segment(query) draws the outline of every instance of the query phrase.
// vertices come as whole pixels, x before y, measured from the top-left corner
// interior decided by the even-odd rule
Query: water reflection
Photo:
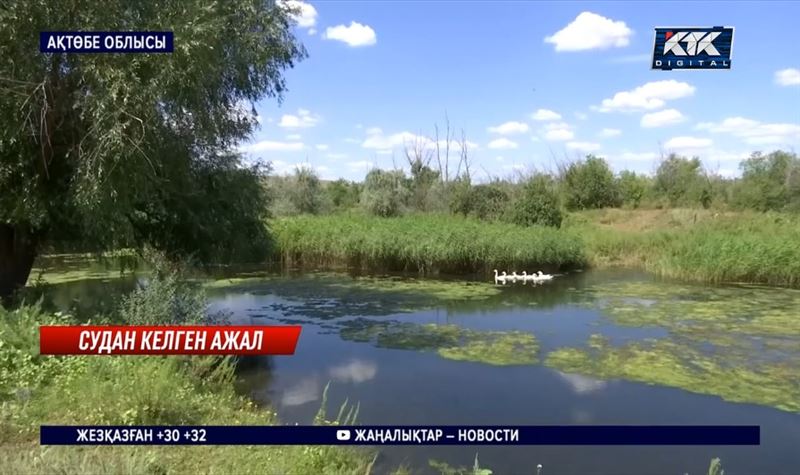
[[[575,394],[589,394],[598,392],[604,390],[608,385],[608,381],[600,380],[577,374],[573,374],[556,371],[554,372],[565,381]]]
[[[302,380],[294,386],[286,390],[281,397],[281,405],[286,406],[297,406],[307,404],[316,401],[321,397],[322,389],[321,383],[317,377],[311,377]]]
[[[371,380],[376,376],[377,370],[377,364],[367,361],[354,359],[346,363],[332,368],[329,373],[332,379],[338,382],[343,382],[362,383]]]

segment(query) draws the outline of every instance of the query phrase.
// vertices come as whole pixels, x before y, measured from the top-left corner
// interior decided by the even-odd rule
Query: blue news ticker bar
[[[592,426],[40,426],[40,441],[41,445],[760,445],[760,426]]]
[[[40,52],[45,53],[172,53],[174,49],[174,34],[170,31],[105,32],[94,31],[68,32],[42,31],[40,35]]]

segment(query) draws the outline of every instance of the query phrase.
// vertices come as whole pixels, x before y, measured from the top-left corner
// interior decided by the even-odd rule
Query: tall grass
[[[496,268],[502,270],[526,270],[575,268],[585,265],[586,261],[580,239],[557,229],[542,227],[525,227],[500,223],[487,223],[472,219],[442,215],[414,215],[395,218],[379,218],[353,214],[328,216],[302,216],[278,219],[271,224],[281,257],[287,264],[316,265],[343,265],[364,269],[417,271],[425,274],[485,272]]]
[[[665,277],[704,282],[732,282],[755,283],[800,287],[800,217],[791,214],[751,212],[719,215],[708,210],[603,210],[570,214],[562,229],[529,227],[450,216],[425,214],[391,218],[380,218],[361,215],[300,216],[275,220],[272,225],[281,258],[286,264],[316,266],[347,266],[360,269],[413,271],[429,274],[443,273],[460,274],[490,271],[495,269],[511,271],[619,266],[639,268]]]
[[[38,442],[39,424],[85,425],[255,425],[279,424],[275,413],[258,407],[234,392],[234,360],[229,357],[199,356],[148,357],[144,356],[114,357],[81,356],[73,357],[43,356],[38,354],[38,326],[45,324],[76,324],[76,320],[67,315],[51,315],[36,304],[10,310],[0,307],[0,466],[3,473],[49,474],[54,473],[111,473],[140,474],[163,473],[240,473],[245,474],[286,473],[368,474],[374,461],[370,453],[333,446],[195,447],[41,447]],[[190,315],[200,307],[186,304],[200,302],[201,297],[184,288],[177,292],[173,275],[154,276],[148,286],[131,295],[120,308],[119,314],[101,321],[140,322],[147,314],[161,322],[188,322],[197,320]],[[352,409],[343,420],[344,404],[336,421],[326,421],[323,411],[317,423],[325,424],[355,420]]]
[[[686,280],[718,283],[725,282],[757,283],[800,287],[800,217],[789,214],[749,212],[718,216],[705,212],[693,213],[686,210],[669,210],[654,217],[650,212],[584,213],[573,215],[567,225],[567,231],[581,237],[591,267],[623,266],[640,268],[661,276]]]
[[[759,283],[800,287],[800,225],[796,218],[754,214],[744,219],[733,220],[725,219],[715,223],[704,223],[678,236],[649,263],[646,269],[661,275],[690,280],[700,280],[714,282],[736,282]]]

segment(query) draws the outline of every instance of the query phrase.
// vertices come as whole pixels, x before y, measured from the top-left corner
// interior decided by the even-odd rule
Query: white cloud
[[[792,68],[780,70],[775,73],[775,82],[782,86],[793,86],[800,85],[800,69]]]
[[[498,138],[488,143],[488,148],[493,149],[514,149],[518,148],[518,144],[506,138]]]
[[[618,136],[622,134],[622,131],[618,129],[608,128],[603,128],[598,135],[598,136],[604,138],[609,138]]]
[[[416,147],[421,147],[425,150],[431,151],[436,149],[437,142],[428,137],[405,131],[393,134],[387,135],[379,127],[372,127],[367,129],[367,138],[360,144],[364,148],[376,150],[376,153],[383,154],[389,154],[394,149],[398,147],[407,147],[412,149]],[[451,153],[461,150],[462,145],[459,141],[451,140],[449,144]],[[468,150],[474,150],[479,148],[478,144],[467,140],[465,144]],[[438,144],[443,155],[448,144],[446,140],[440,140]]]
[[[310,36],[314,36],[317,32],[318,31],[314,28],[310,28],[308,31],[308,33]]]
[[[587,120],[588,118],[588,114],[581,112],[575,112],[575,116],[580,120]]]
[[[531,115],[531,119],[538,121],[552,121],[561,119],[561,115],[551,110],[545,109],[539,109]]]
[[[303,1],[297,0],[282,0],[280,3],[289,7],[299,12],[292,16],[299,27],[306,28],[310,28],[316,26],[317,12],[314,6]],[[313,34],[310,29],[308,34]]]
[[[549,141],[563,141],[572,140],[574,137],[574,133],[569,125],[562,122],[548,124],[544,129],[544,138]]]
[[[640,123],[641,127],[648,128],[662,127],[665,126],[674,125],[685,121],[685,116],[679,111],[675,109],[667,109],[643,115]]]
[[[282,152],[297,151],[303,150],[304,146],[303,142],[284,142],[263,140],[249,145],[240,147],[239,150],[245,153],[250,153],[267,152],[278,151]]]
[[[710,147],[713,143],[711,139],[686,136],[678,136],[680,137],[675,137],[669,140],[665,143],[665,148],[672,150],[696,150]]]
[[[582,152],[591,152],[599,150],[601,147],[601,145],[597,143],[585,142],[568,142],[566,145],[567,149],[574,150]]]
[[[529,130],[529,126],[525,123],[514,121],[509,121],[497,126],[489,127],[487,130],[492,133],[503,135],[508,135],[524,133]]]
[[[355,161],[349,162],[345,165],[352,170],[362,170],[367,169],[367,170],[371,169],[375,167],[375,163],[371,161],[365,160]]]
[[[632,90],[618,92],[612,98],[603,100],[601,106],[594,108],[602,112],[651,110],[663,107],[667,101],[694,95],[695,87],[687,83],[670,79],[658,81],[649,82]]]
[[[625,161],[640,162],[652,162],[658,158],[658,154],[654,152],[624,152],[616,156],[620,159]]]
[[[342,382],[346,382],[361,383],[373,379],[377,372],[377,365],[371,362],[354,359],[348,363],[331,368],[329,372],[330,376],[335,380]]]
[[[318,150],[321,151],[325,151],[329,149],[329,145],[325,144],[318,144],[314,147]]]
[[[413,143],[421,138],[415,134],[406,131],[386,136],[381,129],[376,127],[372,128],[368,129],[367,133],[368,137],[361,144],[363,148],[379,150],[389,150],[395,147]]]
[[[545,43],[555,44],[555,51],[579,51],[595,49],[604,49],[614,47],[623,47],[628,45],[633,32],[623,21],[615,21],[591,12],[586,11],[581,13],[568,25],[553,35],[545,38]]]
[[[356,144],[361,143],[361,140],[354,138],[350,137],[342,139],[344,140],[342,141],[346,143]]]
[[[332,159],[343,159],[348,157],[348,155],[343,153],[329,153],[325,156]]]
[[[283,115],[278,125],[279,127],[288,128],[308,128],[316,126],[320,122],[320,117],[305,109],[298,109],[297,114],[296,115],[288,114]]]
[[[697,130],[707,130],[713,133],[726,133],[737,137],[749,144],[755,145],[776,144],[793,144],[800,141],[800,124],[782,123],[762,123],[758,121],[741,117],[732,117],[724,119],[721,123],[701,123],[696,126]]]
[[[324,37],[326,39],[341,41],[352,47],[368,46],[376,44],[376,36],[375,32],[370,26],[361,24],[352,20],[349,26],[339,25],[332,27],[328,27],[325,32]]]
[[[302,138],[301,134],[290,134],[286,136],[287,140],[289,140],[296,141],[301,139]]]

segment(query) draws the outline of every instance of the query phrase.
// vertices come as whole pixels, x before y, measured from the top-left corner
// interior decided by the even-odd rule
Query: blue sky
[[[474,179],[510,175],[518,171],[553,169],[557,160],[573,159],[590,152],[606,158],[615,170],[654,171],[661,151],[700,156],[709,170],[728,175],[738,174],[738,162],[755,150],[800,149],[800,58],[794,26],[800,15],[800,2],[631,2],[331,1],[304,2],[287,0],[299,8],[296,30],[310,56],[286,73],[289,89],[281,105],[271,98],[255,105],[262,125],[251,142],[242,146],[253,160],[271,161],[277,173],[290,173],[297,165],[314,167],[323,178],[361,179],[371,167],[388,168],[405,165],[404,146],[428,147],[437,123],[443,143],[446,113],[459,141],[464,131]],[[655,26],[734,26],[733,66],[730,71],[654,71],[649,68]],[[452,144],[451,162],[456,161],[460,144]]]

